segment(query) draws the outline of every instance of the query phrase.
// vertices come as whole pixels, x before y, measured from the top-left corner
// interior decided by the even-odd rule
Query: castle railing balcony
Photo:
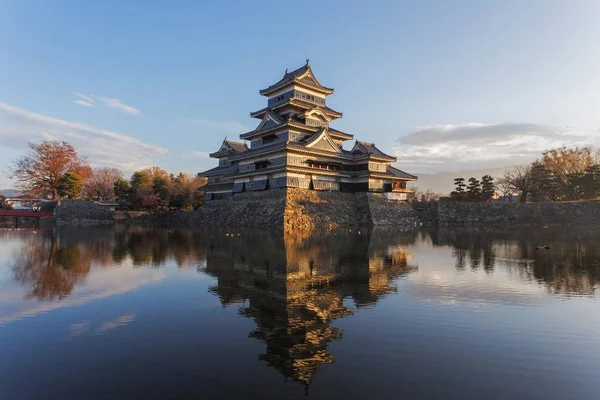
[[[414,191],[414,189],[408,188],[392,188],[392,192],[401,193],[413,193]]]

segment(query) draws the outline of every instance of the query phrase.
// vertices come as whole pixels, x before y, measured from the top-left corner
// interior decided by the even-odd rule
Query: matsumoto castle
[[[356,141],[350,151],[342,149],[343,142],[353,139],[353,135],[329,127],[332,121],[342,117],[342,113],[327,107],[327,97],[335,91],[320,84],[313,74],[309,60],[300,68],[286,73],[278,82],[260,91],[260,94],[268,98],[267,107],[251,113],[251,117],[259,119],[261,123],[253,130],[240,135],[241,142],[224,140],[220,148],[209,157],[219,159],[219,165],[198,175],[209,179],[206,188],[206,200],[226,198],[233,193],[289,187],[326,191],[363,192],[383,192],[388,199],[405,200],[408,193],[413,192],[406,185],[407,181],[415,181],[416,177],[389,165],[398,159],[379,150],[374,143]]]

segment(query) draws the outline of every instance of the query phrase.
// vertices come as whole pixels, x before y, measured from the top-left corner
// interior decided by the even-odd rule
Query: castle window
[[[255,169],[258,170],[262,169],[266,169],[270,163],[269,161],[265,160],[263,161],[261,161],[255,162]]]
[[[263,137],[262,139],[262,143],[265,144],[271,143],[277,140],[277,135],[273,134],[272,135],[268,135]]]

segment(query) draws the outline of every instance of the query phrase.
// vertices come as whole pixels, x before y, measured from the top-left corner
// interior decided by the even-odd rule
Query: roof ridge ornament
[[[310,65],[310,61],[308,57],[306,60],[306,65],[309,66]]]

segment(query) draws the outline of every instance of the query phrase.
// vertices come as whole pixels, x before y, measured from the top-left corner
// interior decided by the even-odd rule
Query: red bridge
[[[39,212],[28,210],[8,210],[0,209],[0,216],[17,217],[52,217],[54,213],[43,212]]]

